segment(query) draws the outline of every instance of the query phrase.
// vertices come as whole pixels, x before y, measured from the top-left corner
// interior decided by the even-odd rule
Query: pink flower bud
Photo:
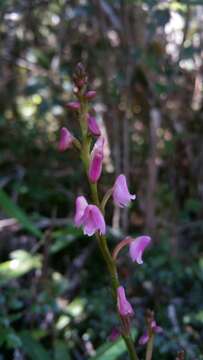
[[[132,260],[134,263],[135,261],[139,264],[141,264],[143,263],[142,256],[144,251],[146,247],[148,247],[151,241],[151,238],[148,236],[141,236],[139,237],[138,237],[131,242],[130,241],[129,248],[129,253]]]
[[[134,195],[130,194],[128,189],[125,175],[122,174],[118,176],[115,182],[113,189],[113,196],[114,202],[117,206],[122,207],[128,206],[131,200],[134,200],[136,197],[136,195]]]
[[[90,181],[94,183],[98,181],[101,175],[102,169],[102,164],[104,155],[103,152],[104,143],[104,139],[101,135],[97,140],[95,144],[91,153],[90,163],[89,170],[89,177]]]
[[[84,96],[85,96],[86,99],[89,100],[93,99],[96,95],[96,91],[92,90],[88,91],[87,91]]]
[[[71,110],[79,110],[80,106],[80,103],[77,101],[72,101],[74,102],[70,102],[66,104],[65,103],[65,107],[66,107]]]
[[[102,234],[105,234],[106,230],[106,226],[103,215],[100,210],[96,205],[88,205],[87,201],[86,200],[83,196],[79,196],[76,200],[76,204],[75,225],[78,227],[82,226],[83,227],[83,231],[85,235],[92,236],[95,232],[99,231],[101,235]]]
[[[73,142],[74,138],[67,128],[63,127],[62,129],[61,127],[60,134],[60,138],[58,147],[59,151],[61,151],[62,152],[71,147]]]
[[[126,298],[125,291],[123,286],[121,286],[117,288],[117,305],[119,314],[123,317],[130,316],[131,316],[135,313],[134,312],[131,305]]]
[[[94,117],[90,115],[88,115],[88,127],[90,131],[93,134],[91,135],[100,136],[101,134],[101,133],[98,125],[96,121],[95,117]]]

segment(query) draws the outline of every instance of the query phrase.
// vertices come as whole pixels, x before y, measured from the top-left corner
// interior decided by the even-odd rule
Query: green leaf
[[[71,360],[71,358],[66,345],[65,343],[61,341],[57,341],[55,344],[54,355],[54,360]]]
[[[31,222],[29,218],[23,210],[13,202],[7,194],[1,188],[0,190],[0,204],[2,208],[8,216],[14,217],[23,227],[25,229],[35,236],[41,239],[42,235],[42,234],[40,230]]]
[[[22,343],[22,347],[25,352],[31,360],[51,360],[51,358],[48,353],[42,345],[31,337],[28,332],[24,331],[25,332],[21,332],[20,336]]]
[[[21,276],[33,269],[42,267],[41,266],[41,259],[39,255],[34,255],[34,256],[27,252],[23,250],[17,250],[11,253],[12,260],[7,261],[0,264],[0,285],[4,284],[13,279]]]
[[[105,344],[98,348],[97,353],[93,358],[90,359],[94,360],[115,360],[120,356],[126,352],[126,347],[124,342],[123,339],[119,339],[119,340],[113,343]]]

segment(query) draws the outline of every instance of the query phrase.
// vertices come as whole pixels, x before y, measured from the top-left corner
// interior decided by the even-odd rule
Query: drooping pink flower
[[[89,100],[93,99],[96,95],[96,91],[92,90],[90,90],[86,92],[85,95],[84,95],[87,100]]]
[[[143,263],[142,256],[144,251],[146,247],[148,247],[151,241],[151,238],[148,236],[141,236],[139,237],[138,237],[131,242],[130,241],[129,248],[129,253],[132,260],[134,263],[135,261],[139,264],[141,264]]]
[[[127,316],[131,316],[135,313],[134,312],[131,305],[128,301],[126,297],[124,288],[125,287],[121,286],[117,288],[117,306],[119,314],[124,317]]]
[[[76,200],[76,204],[75,225],[78,227],[82,226],[83,227],[83,231],[85,235],[92,236],[95,232],[99,231],[101,235],[102,234],[105,234],[106,230],[106,226],[103,215],[99,209],[96,205],[88,204],[86,200],[83,196],[79,196]]]
[[[163,332],[163,328],[157,325],[155,320],[152,320],[150,324],[149,325],[148,331],[144,331],[146,332],[140,337],[139,342],[140,345],[145,345],[149,340],[152,335],[157,333],[161,333]]]
[[[113,187],[113,196],[114,202],[117,206],[122,207],[128,206],[131,200],[134,200],[136,197],[136,195],[132,194],[130,194],[128,189],[125,175],[122,174],[118,176]]]
[[[89,173],[88,173],[90,181],[94,183],[98,181],[101,175],[102,169],[102,164],[104,155],[103,152],[104,143],[104,139],[101,135],[97,140],[95,144],[91,153],[90,164],[89,169]]]
[[[80,106],[80,103],[77,101],[73,101],[71,102],[70,102],[66,104],[65,103],[65,107],[69,108],[71,110],[79,110]]]
[[[100,136],[101,134],[101,132],[94,116],[88,115],[88,126],[89,130],[92,134],[96,136]]]
[[[60,131],[60,138],[58,147],[59,151],[61,151],[62,152],[71,147],[73,142],[74,138],[70,132],[66,127],[62,127]]]

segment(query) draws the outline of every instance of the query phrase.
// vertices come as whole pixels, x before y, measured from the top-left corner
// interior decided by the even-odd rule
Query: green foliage
[[[27,252],[23,250],[15,250],[17,251],[13,251],[10,255],[12,260],[7,261],[0,264],[0,285],[7,283],[11,280],[20,277],[25,274],[34,269],[39,269],[41,266],[41,257],[38,255],[34,255],[34,256]]]
[[[19,221],[19,222],[23,227],[25,229],[35,236],[39,238],[43,235],[42,234],[38,228],[34,226],[34,225],[24,211],[13,202],[5,192],[1,189],[0,190],[0,204],[3,209],[7,215],[14,217],[15,219]]]
[[[20,335],[21,340],[22,344],[22,347],[25,352],[29,357],[32,360],[51,360],[51,358],[48,353],[40,343],[36,341],[30,336],[28,332],[22,332]]]

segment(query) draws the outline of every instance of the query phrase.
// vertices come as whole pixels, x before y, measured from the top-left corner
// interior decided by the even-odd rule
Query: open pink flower
[[[102,214],[98,207],[95,205],[88,204],[86,200],[83,196],[79,196],[76,200],[76,204],[75,225],[78,227],[82,226],[83,227],[83,231],[85,235],[92,236],[95,232],[99,231],[101,234],[105,234],[106,230],[106,226],[103,215]]]
[[[62,127],[60,131],[60,138],[58,147],[59,151],[63,151],[62,152],[71,147],[73,142],[74,138],[67,128],[66,127]]]
[[[155,320],[153,320],[150,325],[148,331],[147,331],[140,337],[139,342],[140,345],[144,345],[149,341],[151,336],[154,334],[158,333],[162,333],[163,332],[163,328],[157,325]]]
[[[102,169],[102,164],[104,155],[103,152],[104,143],[104,139],[101,135],[97,140],[95,144],[91,153],[91,156],[89,170],[89,177],[90,181],[94,183],[98,181],[101,175]]]
[[[124,317],[127,316],[131,316],[135,313],[134,312],[131,305],[128,301],[126,297],[124,288],[125,287],[121,286],[117,288],[117,304],[118,310],[120,315]]]
[[[130,194],[128,189],[125,175],[122,174],[118,176],[113,187],[113,198],[116,205],[120,207],[124,207],[129,205],[130,201],[135,199],[136,197],[136,195],[134,195]]]
[[[92,134],[96,136],[100,136],[101,134],[101,132],[94,116],[88,115],[88,126],[89,130]]]
[[[135,261],[139,264],[141,264],[143,263],[142,256],[144,251],[146,247],[148,247],[151,241],[151,238],[148,236],[141,236],[139,237],[138,237],[131,242],[130,241],[129,248],[129,253],[132,260],[134,263]]]

